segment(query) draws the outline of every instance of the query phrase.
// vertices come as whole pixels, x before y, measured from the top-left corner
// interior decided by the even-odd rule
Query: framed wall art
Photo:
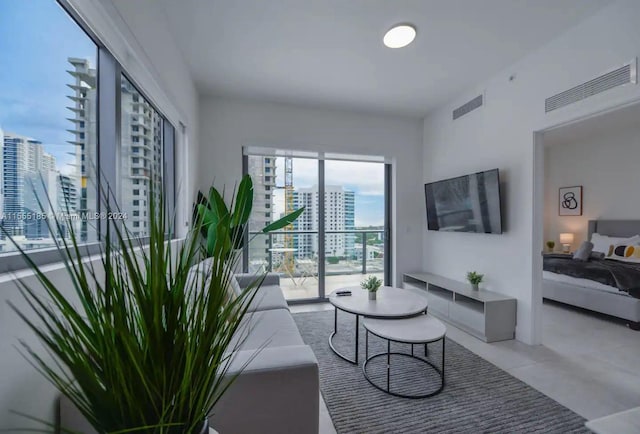
[[[563,187],[559,188],[559,216],[582,216],[583,202],[582,186],[572,186],[570,187]]]

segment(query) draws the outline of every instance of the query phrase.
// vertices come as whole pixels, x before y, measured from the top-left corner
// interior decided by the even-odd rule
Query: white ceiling
[[[512,64],[532,50],[542,46],[612,1],[609,0],[233,0],[160,0],[169,23],[169,28],[182,52],[200,91],[205,94],[246,98],[316,106],[420,116]],[[416,25],[418,34],[414,43],[405,48],[392,50],[383,46],[382,37],[387,29],[401,21]],[[113,0],[116,4],[131,0]]]

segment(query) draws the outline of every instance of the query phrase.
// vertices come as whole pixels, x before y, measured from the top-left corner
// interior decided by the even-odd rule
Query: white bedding
[[[570,284],[576,286],[599,290],[608,292],[618,294],[622,296],[629,296],[626,292],[621,291],[617,288],[594,281],[587,279],[578,278],[561,274],[559,274],[547,271],[543,271],[543,279],[558,282]]]

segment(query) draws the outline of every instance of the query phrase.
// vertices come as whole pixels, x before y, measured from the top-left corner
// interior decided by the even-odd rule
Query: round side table
[[[445,381],[445,340],[446,328],[442,322],[435,318],[426,314],[410,318],[402,319],[377,319],[367,318],[362,322],[366,332],[366,359],[362,366],[363,373],[368,382],[378,389],[394,396],[413,399],[421,399],[436,395],[444,389]],[[432,392],[421,394],[407,394],[391,391],[391,355],[395,355],[415,359],[428,365],[440,374],[440,385],[438,389]],[[441,368],[429,360],[414,355],[413,346],[417,344],[425,346],[425,356],[427,356],[427,344],[442,340],[442,357]],[[376,384],[367,373],[367,363],[379,357],[386,357],[386,388]],[[387,351],[369,356],[368,342],[370,333],[387,341]],[[391,342],[411,344],[411,353],[391,352]]]

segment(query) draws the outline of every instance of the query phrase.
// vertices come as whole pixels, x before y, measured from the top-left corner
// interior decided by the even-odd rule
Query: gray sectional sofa
[[[256,349],[262,348],[219,402],[211,419],[211,426],[221,433],[260,433],[265,434],[295,433],[299,434],[318,433],[319,413],[319,386],[318,365],[313,351],[305,344],[291,315],[279,284],[278,274],[268,274],[249,309],[252,313],[246,318],[250,323],[250,332],[237,353],[231,369],[241,366],[255,354]],[[255,276],[237,275],[240,288],[248,285]]]
[[[230,368],[230,373],[235,372],[249,360],[248,364],[216,406],[215,413],[210,419],[210,425],[222,434],[280,433],[313,434],[318,433],[319,421],[319,386],[318,363],[310,347],[305,345],[290,312],[279,284],[279,276],[269,273],[249,308],[251,313],[244,319],[248,322],[248,333],[237,352]],[[60,403],[60,426],[86,433],[93,433],[76,409],[64,398]],[[236,275],[239,288],[248,285],[255,277],[250,275]]]

